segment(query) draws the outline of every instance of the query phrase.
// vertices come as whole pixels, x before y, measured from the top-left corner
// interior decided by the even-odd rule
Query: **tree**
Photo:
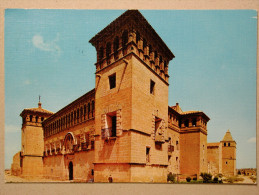
[[[203,183],[209,183],[210,180],[211,182],[212,176],[210,173],[204,173],[206,172],[200,174],[202,175],[200,175],[203,179]]]

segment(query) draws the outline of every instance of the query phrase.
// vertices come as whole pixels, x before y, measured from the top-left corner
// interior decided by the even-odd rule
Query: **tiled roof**
[[[23,110],[26,111],[38,112],[50,114],[54,114],[55,113],[42,108],[27,108]]]
[[[128,10],[125,12],[117,18],[102,30],[93,37],[89,42],[94,46],[95,46],[98,41],[98,40],[102,39],[103,36],[109,35],[115,31],[116,29],[120,28],[120,25],[124,25],[126,23],[124,22],[129,22],[129,20],[133,20],[141,26],[141,28],[147,27],[149,34],[153,35],[158,41],[157,43],[161,44],[161,47],[165,50],[169,57],[169,59],[171,59],[175,57],[174,55],[153,28],[144,17],[138,10]]]
[[[216,142],[218,143],[207,143],[207,147],[218,147],[220,144],[220,142]]]
[[[41,106],[41,102],[38,103],[38,108],[25,108],[20,115],[21,117],[24,113],[29,112],[40,113],[45,114],[49,114],[47,115],[55,114],[52,112],[42,108]]]
[[[183,115],[196,113],[200,113],[200,111],[191,111],[193,110],[189,111],[182,112]]]
[[[223,139],[221,140],[224,141],[234,141],[229,130],[228,130],[225,135]]]

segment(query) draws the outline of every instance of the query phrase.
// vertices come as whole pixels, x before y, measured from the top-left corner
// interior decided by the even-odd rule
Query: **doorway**
[[[73,164],[70,160],[68,168],[69,170],[69,180],[73,180]]]

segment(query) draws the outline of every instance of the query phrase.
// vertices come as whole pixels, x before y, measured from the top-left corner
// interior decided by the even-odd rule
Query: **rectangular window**
[[[116,111],[109,113],[105,115],[106,114],[102,115],[103,124],[102,131],[102,138],[106,138],[104,139],[111,137],[116,137],[117,135],[117,126],[116,128],[117,122]]]
[[[116,87],[116,74],[111,75],[109,77],[109,81],[110,89],[112,89]]]
[[[146,147],[146,163],[149,163],[150,161],[150,148],[148,147]]]
[[[151,80],[150,81],[150,94],[153,94],[154,95],[155,86],[155,82]]]
[[[112,118],[112,131],[111,129],[112,133],[111,131],[112,137],[116,137],[116,116],[112,116],[111,120]]]

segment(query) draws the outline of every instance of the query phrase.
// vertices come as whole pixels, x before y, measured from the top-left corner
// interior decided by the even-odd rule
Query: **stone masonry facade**
[[[227,135],[219,144],[207,144],[207,124],[210,119],[206,114],[200,111],[182,111],[178,103],[174,106],[168,106],[168,95],[169,77],[168,73],[169,63],[175,56],[147,21],[138,10],[128,10],[96,35],[89,42],[96,48],[97,54],[95,88],[55,113],[43,109],[39,101],[38,108],[24,109],[21,115],[23,120],[22,131],[22,149],[13,157],[12,174],[27,177],[43,177],[61,180],[69,180],[89,182],[147,182],[167,182],[167,176],[170,172],[177,175],[178,180],[188,177],[197,177],[202,172],[209,172],[214,174],[225,173],[234,176],[235,170],[236,158],[235,154],[236,142]]]

